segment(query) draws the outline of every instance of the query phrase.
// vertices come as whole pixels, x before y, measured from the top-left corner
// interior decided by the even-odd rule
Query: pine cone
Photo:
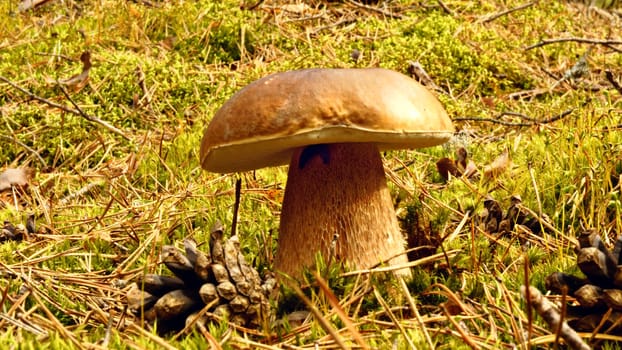
[[[503,237],[510,234],[515,231],[516,226],[520,225],[525,232],[530,232],[536,235],[542,235],[543,226],[537,218],[530,216],[523,206],[521,198],[517,195],[513,195],[510,200],[510,205],[504,214],[501,206],[499,202],[490,196],[487,196],[484,201],[484,210],[480,213],[478,223],[483,230],[488,233],[497,237]],[[541,219],[547,222],[551,221],[547,217],[544,213]],[[525,243],[525,237],[519,236],[520,243]]]
[[[619,320],[622,316],[622,236],[619,237],[612,251],[608,250],[596,231],[592,230],[585,230],[579,237],[579,247],[577,251],[577,265],[587,278],[580,278],[560,272],[553,273],[546,278],[545,285],[547,289],[559,294],[565,293],[575,298],[580,307],[570,308],[569,325],[577,331],[591,332],[598,327],[603,331],[608,330],[608,334],[622,335],[622,327]],[[608,319],[603,319],[604,315],[608,315]],[[607,314],[608,309],[613,311]]]
[[[216,223],[212,229],[210,241],[210,250],[207,254],[198,250],[196,242],[191,239],[184,239],[184,253],[173,246],[162,246],[161,260],[175,276],[164,276],[152,274],[146,274],[132,284],[126,294],[129,311],[152,324],[157,319],[161,330],[178,330],[191,323],[203,328],[208,321],[226,317],[230,322],[247,327],[257,327],[270,318],[268,298],[277,284],[272,276],[262,280],[256,270],[250,266],[240,251],[238,236],[233,236],[224,241],[222,224]],[[198,313],[206,307],[208,312]]]

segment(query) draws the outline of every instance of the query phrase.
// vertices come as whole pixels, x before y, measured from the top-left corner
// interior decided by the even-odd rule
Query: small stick
[[[143,96],[139,101],[144,99],[149,110],[152,114],[154,112],[152,106],[151,102],[152,102],[151,94],[145,83],[146,78],[144,73],[142,69],[139,64],[135,70],[136,77],[138,81],[139,86],[143,92]]]
[[[59,204],[63,206],[67,205],[73,200],[84,196],[97,187],[104,186],[106,181],[100,180],[89,183],[76,191],[68,194],[60,199]],[[100,217],[104,217],[101,214]]]
[[[622,95],[622,87],[615,79],[612,72],[610,70],[606,70],[605,73],[606,78],[618,92]]]
[[[15,326],[31,333],[37,336],[48,336],[48,333],[44,330],[40,329],[36,324],[28,324],[21,320],[12,317],[3,313],[0,314],[0,319]]]
[[[514,116],[536,123],[539,121],[536,118],[526,115],[522,113],[510,111],[504,111],[498,116],[505,116],[505,115],[510,116]]]
[[[235,200],[233,210],[233,215],[231,227],[231,235],[232,237],[236,235],[238,218],[238,214],[240,202],[241,192],[241,178],[236,179],[235,188]]]
[[[191,321],[185,325],[183,329],[175,334],[171,339],[173,341],[177,339],[182,335],[187,333],[192,327],[196,325],[200,325],[199,319],[206,314],[209,309],[217,304],[218,300],[213,300],[205,306],[193,316],[188,316],[189,318],[192,317]],[[211,343],[213,339],[207,339]]]
[[[110,131],[117,134],[121,136],[127,140],[132,140],[127,136],[123,132],[107,122],[102,120],[97,117],[86,114],[73,100],[69,95],[65,88],[59,83],[58,85],[60,88],[64,96],[70,101],[72,105],[76,108],[77,114],[81,116],[89,121],[97,123],[101,125]]]
[[[108,321],[107,323],[103,341],[102,342],[102,346],[105,348],[107,348],[109,344],[111,336],[111,332],[114,319],[115,318],[111,315],[113,314],[109,314]]]
[[[453,121],[469,121],[484,122],[488,122],[502,125],[507,126],[522,127],[526,127],[535,125],[537,123],[516,123],[492,118],[482,117],[455,117],[457,118],[452,118]]]
[[[568,42],[573,42],[593,44],[604,45],[618,52],[622,52],[621,50],[610,45],[622,45],[622,40],[595,39],[584,38],[576,37],[569,37],[567,38],[561,38],[545,39],[535,44],[529,46],[525,48],[525,52],[526,51],[539,47],[555,43]]]
[[[560,335],[569,347],[574,350],[590,350],[589,346],[583,342],[581,338],[562,318],[559,312],[555,308],[540,292],[537,288],[530,286],[528,287],[523,284],[520,288],[521,294],[527,301],[546,322],[551,329],[561,328]]]
[[[340,20],[336,22],[323,26],[314,29],[308,34],[314,35],[324,30],[328,29],[342,25],[346,25],[352,23],[354,23],[358,20],[350,18],[345,18],[347,19]]]
[[[330,267],[334,260],[336,260],[337,256],[337,246],[339,235],[340,234],[334,233],[329,248],[330,251],[328,261],[326,265],[327,267],[326,273],[328,274],[330,270]]]
[[[246,10],[250,11],[255,9],[256,8],[264,2],[264,0],[259,0],[254,4],[250,5],[246,5],[244,4],[240,6],[241,11],[242,10]]]
[[[96,117],[91,116],[85,113],[79,108],[76,110],[54,102],[34,94],[9,80],[3,76],[0,76],[0,80],[10,85],[14,88],[20,91],[25,94],[31,98],[44,103],[48,105],[62,110],[66,112],[74,114],[79,115],[92,122],[98,123],[106,128],[111,131],[121,136],[127,140],[131,140],[128,136],[118,129],[110,124]],[[64,95],[67,96],[72,104],[77,107],[74,101],[69,98],[67,93],[65,89],[59,84]]]
[[[589,340],[592,341],[595,339],[595,335],[599,333],[601,329],[609,319],[613,310],[612,308],[609,308],[602,317],[599,323],[594,329]],[[602,333],[608,334],[610,330],[612,330],[615,328],[611,328]],[[622,320],[622,318],[618,318],[614,324],[615,327],[615,324]]]
[[[408,66],[407,70],[410,75],[415,77],[423,84],[428,87],[443,93],[446,94],[448,93],[438,86],[429,75],[418,61],[414,61],[408,60]]]
[[[448,14],[452,16],[455,16],[455,13],[441,0],[437,0],[437,2],[442,9]]]
[[[24,148],[30,152],[37,157],[40,162],[42,163],[43,167],[47,166],[44,159],[40,156],[38,152],[33,149],[19,140],[15,137],[12,138],[8,136],[0,134],[0,138],[4,139],[8,141],[14,142],[18,145]]]
[[[528,116],[513,112],[505,112],[501,113],[498,117],[504,116],[505,115],[518,116],[524,119],[533,120],[533,122],[527,123],[518,123],[510,122],[493,118],[477,117],[460,117],[452,118],[453,121],[474,121],[489,122],[509,126],[524,127],[545,124],[551,123],[555,121],[559,120],[571,114],[575,109],[569,109],[557,115],[547,119],[539,121],[534,118]]]
[[[530,2],[518,6],[513,8],[508,9],[489,16],[481,21],[483,23],[487,23],[497,19],[501,17],[517,11],[533,6],[536,2]]]
[[[130,323],[128,328],[133,330],[139,335],[145,337],[143,338],[149,340],[161,347],[167,350],[176,350],[177,348],[169,344],[166,340],[155,334],[151,332],[146,330],[141,326],[135,322]]]

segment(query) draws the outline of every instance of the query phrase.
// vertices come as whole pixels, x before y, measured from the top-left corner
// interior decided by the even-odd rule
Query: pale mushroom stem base
[[[275,265],[277,271],[296,278],[300,277],[304,267],[313,267],[316,255],[319,251],[326,262],[330,259],[344,261],[354,268],[368,268],[405,251],[405,241],[401,232],[387,185],[381,157],[378,149],[374,144],[342,143],[302,148],[294,152],[290,165],[281,216],[278,250]],[[406,254],[401,254],[389,262],[393,265],[407,262]],[[410,276],[408,268],[396,271],[401,275]],[[336,245],[331,250],[331,242],[337,233]]]

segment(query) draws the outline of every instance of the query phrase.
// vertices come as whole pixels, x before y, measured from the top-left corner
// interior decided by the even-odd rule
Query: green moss
[[[0,136],[0,167],[31,166],[38,170],[22,207],[14,208],[12,194],[1,193],[0,222],[24,223],[29,211],[37,213],[38,236],[27,242],[5,242],[0,245],[0,259],[5,266],[64,273],[109,275],[136,250],[143,249],[124,271],[164,272],[157,263],[159,248],[191,235],[199,244],[209,241],[210,226],[219,219],[230,233],[235,179],[243,178],[238,229],[243,254],[262,270],[270,270],[277,243],[280,205],[287,174],[285,166],[237,175],[211,174],[200,170],[198,148],[204,128],[221,105],[239,88],[271,72],[310,67],[386,67],[407,74],[409,61],[419,62],[440,89],[434,91],[452,116],[473,119],[455,123],[464,136],[447,145],[420,150],[384,152],[385,163],[399,181],[388,181],[400,211],[415,207],[428,215],[430,225],[444,239],[437,251],[459,251],[427,266],[414,268],[409,290],[425,317],[435,313],[448,296],[437,289],[439,283],[471,303],[478,313],[493,317],[500,335],[486,345],[500,348],[515,343],[513,319],[497,310],[521,305],[517,290],[525,280],[524,260],[529,261],[529,282],[544,291],[544,278],[555,271],[579,274],[568,240],[585,227],[595,227],[609,243],[622,229],[619,178],[622,171],[621,134],[611,127],[619,125],[620,97],[600,72],[610,69],[619,78],[622,56],[603,46],[565,41],[525,50],[543,39],[562,37],[610,38],[610,23],[578,6],[556,1],[537,4],[486,22],[488,16],[523,4],[518,1],[444,2],[452,14],[436,5],[403,0],[386,3],[402,17],[393,18],[342,2],[323,3],[298,14],[266,3],[254,11],[241,10],[239,1],[158,2],[156,7],[137,2],[54,2],[23,14],[15,12],[18,1],[0,1],[0,75],[43,98],[74,108],[54,81],[81,72],[80,53],[90,50],[93,64],[88,84],[80,90],[68,88],[69,97],[87,113],[111,123],[132,139],[125,139],[80,116],[45,105],[0,82]],[[557,231],[523,245],[512,235],[494,244],[475,223],[488,194],[505,206],[513,194],[521,195],[525,207],[548,215]],[[105,335],[107,327],[94,317],[85,324],[64,310],[90,311],[89,299],[64,287],[84,287],[50,279],[40,287],[56,303],[44,303],[81,343],[98,343]],[[507,148],[513,161],[510,168],[494,180],[441,180],[434,163],[441,157],[454,157],[456,145],[464,146],[480,171]],[[370,294],[363,298],[355,318],[373,348],[408,348],[408,342],[384,314],[380,303]],[[49,337],[41,339],[25,330],[6,326],[0,337],[0,348],[19,342],[21,348],[75,348],[74,343],[48,327]],[[396,311],[409,337],[420,348],[429,344],[405,310],[394,281],[376,279],[373,284]],[[578,60],[591,46],[588,75],[570,85],[564,83],[543,93]],[[127,340],[147,349],[159,348],[148,338],[112,329],[109,348],[128,348]],[[340,276],[340,267],[319,265],[337,295],[349,295],[355,282]],[[327,335],[315,320],[306,333],[296,334],[291,343],[306,345]],[[432,331],[432,342],[439,348],[462,348],[462,338]],[[182,348],[202,348],[208,345],[202,334],[191,334],[169,344]],[[236,340],[225,323],[211,325],[209,332],[227,347]],[[492,337],[485,319],[471,319],[465,322],[484,337]],[[16,278],[1,281],[12,301],[24,282]],[[330,309],[320,292],[311,289],[308,294],[325,314]],[[33,297],[20,306],[45,317]],[[290,311],[302,306],[293,296],[280,307]],[[327,320],[338,329],[345,324],[333,315]],[[362,52],[358,62],[350,58],[354,48]],[[529,126],[509,126],[498,122],[533,123]],[[502,112],[517,112],[532,119],[506,115]],[[139,83],[137,68],[144,74],[144,86]],[[8,140],[14,137],[34,151]],[[549,122],[570,109],[570,115]],[[4,313],[13,306],[5,301]],[[464,214],[469,217],[458,230]]]

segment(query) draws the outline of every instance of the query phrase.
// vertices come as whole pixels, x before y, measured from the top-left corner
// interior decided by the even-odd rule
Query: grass
[[[328,281],[340,298],[342,308],[366,343],[375,348],[471,348],[526,348],[527,310],[517,291],[526,280],[544,292],[544,278],[555,270],[578,273],[570,242],[585,227],[597,229],[609,245],[622,230],[619,178],[622,172],[622,95],[606,78],[606,70],[622,82],[621,16],[563,1],[539,2],[489,21],[491,15],[523,4],[518,1],[443,2],[445,10],[436,2],[395,1],[366,7],[350,3],[310,1],[304,13],[269,0],[254,10],[242,10],[238,1],[85,2],[59,1],[19,14],[16,0],[0,2],[0,75],[38,96],[72,108],[67,95],[87,114],[103,119],[120,130],[127,139],[95,123],[31,99],[5,82],[0,82],[0,167],[31,166],[37,171],[32,183],[16,204],[12,193],[1,195],[0,220],[23,224],[29,212],[35,212],[41,233],[23,242],[5,242],[0,245],[2,308],[0,347],[19,345],[23,348],[205,348],[209,342],[200,332],[174,339],[140,329],[139,321],[124,316],[123,282],[145,272],[165,273],[158,261],[159,248],[191,235],[199,242],[208,241],[210,225],[216,220],[231,223],[235,179],[243,178],[239,226],[242,250],[261,269],[270,269],[286,172],[284,167],[234,175],[203,173],[197,160],[202,131],[218,107],[239,88],[272,72],[309,67],[384,67],[407,73],[410,62],[419,62],[436,85],[434,92],[445,105],[461,133],[448,145],[422,150],[385,153],[391,188],[401,214],[415,206],[444,240],[442,250],[450,253],[414,270],[416,277],[405,292],[395,280],[375,284],[334,276]],[[525,206],[550,218],[555,230],[538,239],[528,236],[528,250],[510,237],[493,245],[476,222],[488,194],[507,207],[513,194],[520,195]],[[227,348],[304,346],[336,347],[334,340],[315,319],[298,328],[260,330],[263,336],[248,336],[223,324],[211,326],[210,334]],[[440,157],[453,157],[457,146],[464,146],[480,169],[508,149],[513,165],[493,181],[442,181],[434,166]],[[328,301],[327,291],[310,291],[310,300],[349,346],[356,340]],[[91,52],[93,67],[83,88],[55,84],[81,71],[80,56],[85,50]],[[549,88],[589,50],[589,72],[576,81]],[[534,317],[531,344],[535,347],[553,346],[554,338],[541,320]],[[576,38],[619,41],[610,45],[566,40],[528,49],[543,39]],[[362,53],[357,62],[350,57],[354,49]]]

